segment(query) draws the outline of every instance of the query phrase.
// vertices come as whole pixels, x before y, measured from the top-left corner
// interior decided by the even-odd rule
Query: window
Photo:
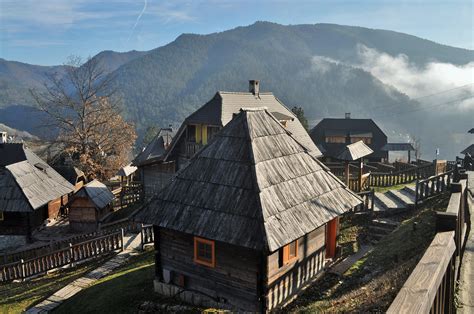
[[[0,211],[0,221],[3,221],[4,219],[4,215],[3,211]]]
[[[346,143],[346,137],[342,136],[326,136],[325,140],[327,144],[328,143]]]
[[[194,262],[200,264],[211,267],[215,267],[215,243],[214,241],[201,238],[197,237],[194,237]]]
[[[281,123],[283,127],[287,128],[287,120],[280,120],[279,122]]]
[[[286,245],[281,249],[280,260],[280,267],[284,265],[288,264],[292,262],[298,258],[298,240],[296,240]]]
[[[368,145],[372,143],[372,138],[368,137],[351,137],[351,143],[356,143],[354,142],[363,141],[365,145],[366,144]]]

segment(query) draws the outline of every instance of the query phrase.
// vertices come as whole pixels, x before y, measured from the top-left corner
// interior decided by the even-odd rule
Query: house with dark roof
[[[97,230],[100,221],[108,214],[112,212],[112,203],[115,197],[106,185],[97,180],[93,180],[82,187],[75,193],[70,203],[69,214],[69,223],[72,231],[89,232],[93,232]]]
[[[175,171],[175,163],[172,161],[164,161],[165,156],[172,139],[171,135],[172,131],[171,128],[161,129],[158,133],[139,155],[138,154],[132,162],[132,165],[137,167],[136,175],[142,183],[145,198],[149,198],[164,187],[169,181]]]
[[[1,143],[0,148],[0,247],[17,246],[23,245],[31,240],[31,235],[34,229],[42,225],[48,219],[55,219],[60,213],[60,209],[67,201],[67,196],[74,191],[74,186],[70,183],[56,171],[24,145],[20,143]]]
[[[134,220],[154,225],[156,257],[156,271],[155,290],[162,294],[174,295],[201,305],[222,307],[237,311],[264,312],[277,308],[293,297],[323,270],[327,260],[335,257],[339,216],[361,203],[360,198],[351,191],[322,164],[300,138],[281,123],[280,118],[272,114],[271,109],[253,108],[242,108],[238,114],[231,120],[175,174],[170,183],[141,208]]]
[[[333,161],[337,160],[337,156],[345,149],[346,145],[361,141],[373,150],[373,153],[366,158],[369,162],[375,162],[388,161],[388,152],[384,147],[387,143],[387,137],[378,125],[371,119],[353,119],[347,113],[345,118],[326,118],[322,120],[310,131],[310,135],[315,144],[323,152],[323,156],[322,160],[327,161]]]
[[[264,107],[290,132],[306,147],[310,153],[317,157],[322,155],[315,145],[302,125],[292,111],[283,104],[272,92],[260,92],[260,82],[257,80],[249,80],[249,92],[230,92],[220,91],[215,94],[212,99],[186,118],[180,127],[168,148],[160,157],[160,163],[166,166],[166,170],[174,169],[176,171],[184,167],[195,154],[203,147],[210,143],[223,127],[229,123],[239,112],[241,108],[259,108]],[[164,184],[156,184],[156,186],[164,186],[167,182]],[[147,174],[145,171],[144,175],[146,179]]]

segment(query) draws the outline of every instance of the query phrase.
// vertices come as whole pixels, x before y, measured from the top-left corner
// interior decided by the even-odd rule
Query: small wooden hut
[[[71,230],[78,232],[92,232],[97,230],[99,222],[109,213],[112,212],[112,204],[114,196],[107,186],[97,180],[93,180],[78,190],[70,203],[69,220]]]
[[[119,169],[117,173],[116,174],[120,179],[120,186],[127,186],[132,182],[133,182],[135,175],[136,170],[137,172],[137,167],[132,165],[133,164],[129,164]]]
[[[168,185],[155,196],[137,213],[136,220],[154,225],[156,257],[156,270],[155,291],[167,295],[178,295],[186,301],[208,306],[216,306],[235,310],[264,312],[277,308],[292,298],[324,269],[325,262],[335,256],[339,216],[360,203],[360,199],[324,167],[308,149],[302,144],[269,112],[261,108],[244,109],[218,133],[213,141],[194,156],[188,165],[178,172]]]
[[[68,181],[29,149],[21,143],[1,143],[0,148],[0,248],[18,247],[32,240],[31,235],[34,229],[44,224],[47,219],[55,219],[60,213],[60,208],[66,204],[68,194],[73,192],[74,188]]]

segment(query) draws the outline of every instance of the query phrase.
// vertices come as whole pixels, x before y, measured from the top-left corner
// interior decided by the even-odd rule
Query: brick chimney
[[[256,96],[259,96],[259,80],[249,80],[249,92]]]
[[[345,119],[351,119],[351,113],[349,112],[350,113],[345,113]]]

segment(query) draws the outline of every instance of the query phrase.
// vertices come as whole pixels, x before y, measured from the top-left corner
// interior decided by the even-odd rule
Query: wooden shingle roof
[[[16,156],[18,160],[9,159],[10,163],[1,169],[0,174],[0,207],[2,211],[11,212],[31,212],[42,206],[46,205],[47,203],[73,191],[74,187],[56,171],[30,150],[22,145],[16,146],[18,144],[1,144],[3,151],[8,153],[10,146],[12,149],[10,156]],[[19,153],[20,146],[22,153]]]
[[[411,143],[388,143],[382,147],[381,150],[386,151],[415,151],[415,149]]]
[[[268,111],[279,115],[276,119],[288,119],[287,128],[301,143],[307,147],[311,154],[318,157],[322,155],[302,125],[291,110],[286,107],[273,93],[267,92],[256,95],[249,92],[232,92],[218,91],[212,99],[188,117],[183,124],[205,124],[219,126],[224,126],[231,121],[235,114],[238,114],[241,108],[260,108],[265,107]],[[179,130],[177,135],[173,141],[179,141]],[[172,149],[175,143],[171,143]]]
[[[474,155],[474,144],[472,144],[469,146],[460,153],[463,154],[469,153],[471,156]]]
[[[336,157],[341,160],[354,161],[369,155],[373,153],[372,149],[366,145],[365,145],[363,141],[360,141],[347,145],[345,149]]]
[[[75,195],[79,197],[89,197],[94,204],[97,208],[101,209],[105,207],[110,204],[114,199],[114,194],[108,189],[106,185],[97,180],[93,180],[79,189]]]
[[[132,166],[139,166],[154,162],[159,161],[163,159],[166,153],[164,134],[163,130],[160,130],[159,132],[153,139],[145,148],[143,151],[138,154],[132,162]]]
[[[194,156],[188,165],[177,173],[169,185],[152,198],[136,215],[137,220],[166,228],[245,247],[273,251],[308,233],[359,204],[361,200],[322,165],[294,135],[286,129],[267,110],[247,108],[243,110],[218,133],[213,141]]]

